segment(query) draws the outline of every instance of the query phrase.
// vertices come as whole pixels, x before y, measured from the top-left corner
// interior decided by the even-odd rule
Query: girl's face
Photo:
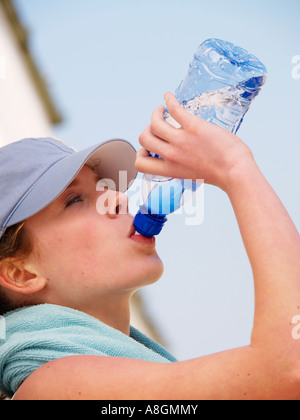
[[[107,190],[97,191],[96,187],[98,180],[96,174],[89,168],[85,166],[72,183],[61,195],[58,199],[39,213],[26,221],[26,227],[33,238],[34,250],[28,261],[38,275],[46,279],[46,285],[42,292],[44,303],[51,303],[70,307],[87,312],[102,302],[113,302],[115,297],[131,295],[136,289],[154,282],[159,279],[163,271],[163,265],[155,250],[155,240],[148,240],[134,236],[133,217],[128,213],[127,202],[127,197],[123,194]],[[122,208],[121,212],[116,211],[121,203]],[[99,206],[103,208],[99,213]],[[108,206],[107,212],[103,211]]]

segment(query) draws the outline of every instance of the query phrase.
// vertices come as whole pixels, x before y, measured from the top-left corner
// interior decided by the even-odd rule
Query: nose
[[[124,214],[129,214],[128,202],[128,198],[126,194],[116,191],[106,189],[106,191],[99,196],[97,202],[96,206],[97,208],[97,212],[102,215],[108,215],[111,219],[115,218],[119,215]]]
[[[128,214],[129,210],[128,205],[128,197],[126,194],[119,192],[112,192],[114,193],[111,202],[108,207],[108,215],[110,218],[114,218],[121,214]]]

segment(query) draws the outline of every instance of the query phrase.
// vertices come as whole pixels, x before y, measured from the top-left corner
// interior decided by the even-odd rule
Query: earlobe
[[[42,290],[46,286],[47,280],[41,276],[39,274],[29,267],[25,267],[22,263],[16,262],[8,261],[1,264],[0,271],[0,284],[4,287],[12,291],[24,294],[31,294],[36,293]]]

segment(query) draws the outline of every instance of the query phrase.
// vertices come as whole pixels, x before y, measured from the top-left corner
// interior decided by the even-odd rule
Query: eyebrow
[[[66,189],[67,190],[73,187],[75,187],[79,185],[80,184],[80,180],[76,177],[68,186]],[[94,176],[94,181],[97,182],[102,179],[101,178],[101,177],[95,173]]]
[[[76,178],[70,183],[72,184],[69,184],[67,188],[66,189],[66,190],[71,188],[77,186],[80,182],[78,178]]]

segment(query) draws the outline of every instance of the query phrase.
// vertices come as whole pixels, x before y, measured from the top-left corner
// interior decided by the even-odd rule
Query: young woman
[[[189,114],[181,107],[173,95],[169,93],[164,97],[170,114],[182,127],[176,129],[163,120],[164,107],[159,107],[153,114],[151,123],[140,136],[141,150],[137,153],[136,169],[143,172],[184,179],[201,179],[224,190],[231,200],[253,271],[256,303],[252,338],[249,346],[179,363],[163,349],[130,327],[129,300],[137,289],[158,280],[164,267],[155,249],[155,241],[134,235],[133,218],[125,211],[120,211],[120,202],[124,210],[124,194],[96,187],[99,177],[117,179],[111,173],[98,171],[87,153],[78,160],[76,168],[64,163],[51,172],[51,168],[39,169],[34,175],[28,167],[27,175],[32,178],[30,191],[21,192],[22,199],[10,191],[4,202],[7,208],[1,207],[1,248],[0,281],[2,310],[14,310],[5,315],[7,335],[0,343],[0,388],[11,395],[16,392],[15,400],[38,399],[300,399],[300,342],[293,332],[295,328],[294,320],[300,315],[300,243],[298,231],[278,198],[258,168],[250,150],[239,138],[224,130]],[[123,160],[113,164],[114,169],[130,170],[130,152]],[[100,167],[108,169],[113,163],[111,153],[100,157]],[[98,203],[107,204],[107,212],[98,212]],[[148,150],[159,154],[163,159],[149,157]],[[8,177],[19,169],[10,165]],[[18,159],[27,162],[25,151]],[[4,244],[13,244],[6,253]],[[129,181],[135,176],[131,170]]]

